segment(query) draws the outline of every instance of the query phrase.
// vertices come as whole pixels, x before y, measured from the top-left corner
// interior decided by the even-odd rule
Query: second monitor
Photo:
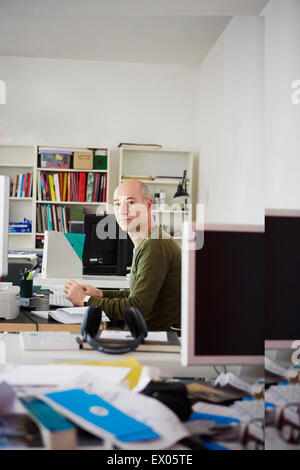
[[[114,215],[103,215],[99,216],[92,214],[86,214],[84,220],[84,225],[85,241],[82,260],[84,275],[117,275],[121,276],[126,275],[127,269],[132,264],[133,244],[126,232],[122,231],[116,221]]]

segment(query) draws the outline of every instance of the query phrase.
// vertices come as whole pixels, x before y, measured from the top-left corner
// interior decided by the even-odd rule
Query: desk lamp
[[[176,198],[184,197],[185,199],[185,201],[184,206],[182,210],[184,210],[187,206],[187,199],[189,196],[188,192],[187,191],[187,184],[186,175],[187,171],[185,169],[184,171],[181,183],[178,184],[177,190],[174,196],[173,195],[174,200]]]

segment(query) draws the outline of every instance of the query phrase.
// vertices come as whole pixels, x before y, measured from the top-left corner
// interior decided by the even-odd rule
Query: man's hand
[[[72,280],[69,280],[65,286],[64,291],[66,295],[66,298],[72,302],[74,306],[84,306],[84,299],[86,295],[87,295],[85,290],[83,289],[81,285]]]
[[[79,285],[85,290],[86,294],[86,295],[93,296],[103,297],[103,292],[102,290],[90,285]]]

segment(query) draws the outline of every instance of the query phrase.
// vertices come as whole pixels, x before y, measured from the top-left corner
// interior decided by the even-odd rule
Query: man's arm
[[[162,251],[160,245],[160,240],[149,240],[138,255],[136,260],[137,264],[137,271],[129,296],[123,295],[116,297],[115,296],[99,298],[89,298],[88,305],[96,304],[101,306],[106,314],[109,318],[118,320],[123,319],[122,311],[132,306],[138,309],[142,314],[146,321],[147,321],[167,273],[168,269],[168,264],[166,258],[162,256]]]
[[[88,305],[101,305],[101,301],[105,298],[110,298],[108,299],[117,298],[124,298],[128,297],[130,293],[130,289],[112,289],[110,290],[103,290],[103,297],[93,296],[91,296],[89,300]]]

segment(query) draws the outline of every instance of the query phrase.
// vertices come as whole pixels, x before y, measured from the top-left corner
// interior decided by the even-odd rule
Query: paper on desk
[[[234,418],[239,420],[240,419],[238,411],[231,408],[227,406],[221,405],[212,404],[200,401],[199,401],[192,406],[194,412],[203,413],[209,415],[221,416],[225,417]]]
[[[265,357],[265,370],[270,373],[277,376],[282,377],[288,380],[292,378],[296,378],[298,374],[298,371],[294,369],[286,369],[268,358],[269,357]]]
[[[283,440],[277,428],[273,427],[266,426],[265,431],[265,450],[300,450],[300,444],[291,444]]]
[[[177,417],[173,411],[157,400],[141,394],[134,394],[118,385],[97,381],[93,376],[87,375],[83,375],[68,386],[60,390],[70,390],[78,388],[90,394],[96,394],[122,412],[147,425],[156,433],[161,436],[159,438],[137,442],[121,442],[109,433],[76,415],[65,408],[62,408],[43,394],[37,393],[37,396],[48,403],[69,419],[92,434],[109,439],[117,444],[119,448],[130,450],[164,449],[171,446],[185,437],[189,434],[187,430]]]
[[[237,377],[233,374],[230,372],[226,373],[222,373],[219,375],[215,381],[215,385],[217,385],[224,386],[229,385],[237,389],[247,393],[252,396],[256,391],[257,393],[257,384],[252,385],[241,379]],[[263,386],[262,384],[260,388],[264,387]]]
[[[160,376],[160,371],[158,368],[143,366],[134,358],[130,358],[122,359],[110,361],[87,361],[65,362],[60,364],[78,365],[101,366],[122,367],[126,367],[130,368],[130,370],[122,382],[128,383],[130,389],[136,393],[142,390],[148,384],[150,380],[157,380]]]
[[[2,372],[0,375],[0,380],[5,381],[11,385],[24,386],[60,386],[74,379],[83,373],[87,372],[97,380],[106,381],[112,384],[119,384],[126,376],[130,369],[127,367],[98,367],[77,365],[72,367],[65,365],[54,365],[23,365],[17,366],[10,370]]]
[[[122,340],[134,340],[134,338],[131,334],[130,331],[108,330],[102,330],[101,335],[101,339]],[[149,341],[164,342],[168,343],[167,333],[165,332],[157,332],[155,331],[153,332],[149,331],[145,340],[145,344]]]
[[[65,324],[81,324],[84,316],[89,307],[65,307],[67,308],[62,307],[55,310],[43,311],[34,311],[36,310],[31,311],[32,314],[37,316],[43,318],[47,319],[49,316],[58,322]],[[102,321],[109,322],[110,320],[102,310]]]

